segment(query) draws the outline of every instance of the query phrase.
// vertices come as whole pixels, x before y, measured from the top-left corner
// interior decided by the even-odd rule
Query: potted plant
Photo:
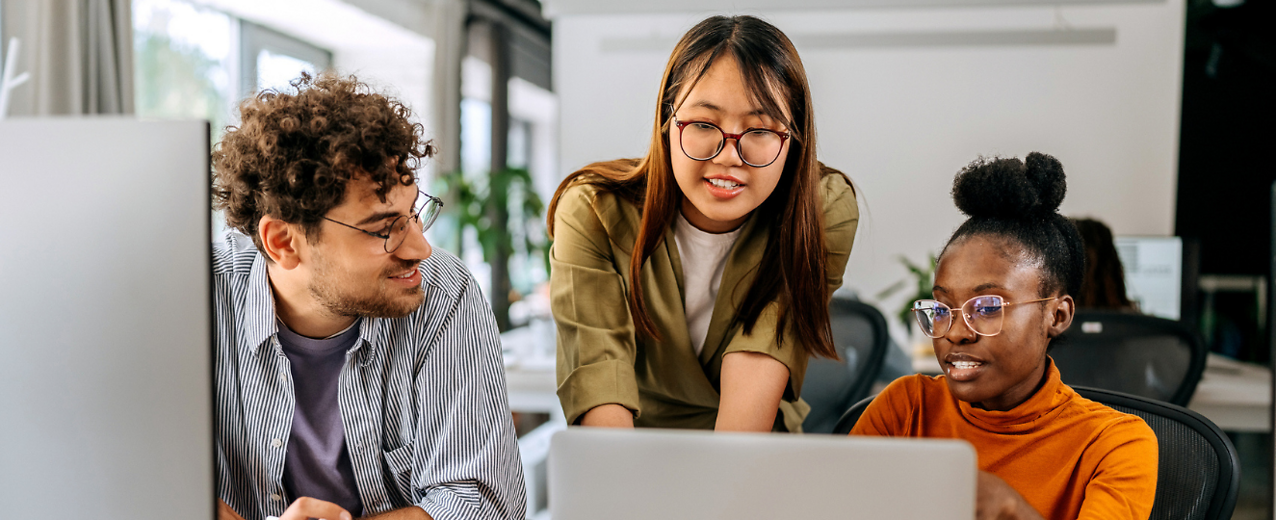
[[[466,228],[474,228],[483,254],[483,258],[491,267],[491,304],[499,329],[503,331],[510,329],[509,304],[519,295],[513,294],[509,273],[509,261],[518,246],[531,258],[538,258],[548,266],[547,256],[548,246],[542,222],[545,207],[543,202],[534,189],[532,178],[528,169],[510,168],[485,175],[469,176],[458,170],[441,176],[438,181],[442,195],[448,202],[444,207],[447,221],[454,226],[455,245],[458,255],[462,253],[464,232]]]

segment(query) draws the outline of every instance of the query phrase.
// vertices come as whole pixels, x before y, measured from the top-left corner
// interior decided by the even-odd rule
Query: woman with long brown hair
[[[751,16],[714,17],[701,21],[678,41],[664,72],[647,156],[592,164],[566,177],[550,204],[552,307],[558,330],[558,394],[569,423],[591,426],[658,427],[797,432],[809,408],[799,398],[808,358],[812,355],[835,357],[828,314],[830,294],[840,286],[858,222],[855,193],[847,177],[817,161],[813,111],[805,72],[792,42],[774,26]]]

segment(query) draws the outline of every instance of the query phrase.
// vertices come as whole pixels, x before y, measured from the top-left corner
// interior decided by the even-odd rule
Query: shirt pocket
[[[398,503],[403,505],[397,507],[405,507],[415,503],[413,499],[412,477],[413,457],[413,443],[408,443],[395,449],[383,452],[383,456],[389,473],[390,481],[394,483],[394,487],[398,492]]]

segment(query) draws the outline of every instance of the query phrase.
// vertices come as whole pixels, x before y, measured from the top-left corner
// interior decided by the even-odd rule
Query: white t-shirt
[[[689,336],[695,353],[699,355],[706,339],[728,254],[740,234],[742,227],[727,233],[717,234],[702,231],[687,221],[679,211],[675,224],[675,239],[682,264],[685,295],[684,305]]]

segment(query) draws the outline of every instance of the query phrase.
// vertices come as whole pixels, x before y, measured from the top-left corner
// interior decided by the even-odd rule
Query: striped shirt
[[[340,372],[339,410],[358,491],[368,516],[416,504],[435,519],[521,519],[525,517],[526,489],[508,404],[499,336],[490,308],[461,261],[437,248],[420,266],[425,292],[425,304],[405,318],[366,318]],[[213,279],[216,400],[215,433],[218,496],[247,520],[281,515],[293,500],[281,483],[295,400],[293,374],[278,339],[273,300],[264,259],[246,236],[231,231],[213,247]]]

